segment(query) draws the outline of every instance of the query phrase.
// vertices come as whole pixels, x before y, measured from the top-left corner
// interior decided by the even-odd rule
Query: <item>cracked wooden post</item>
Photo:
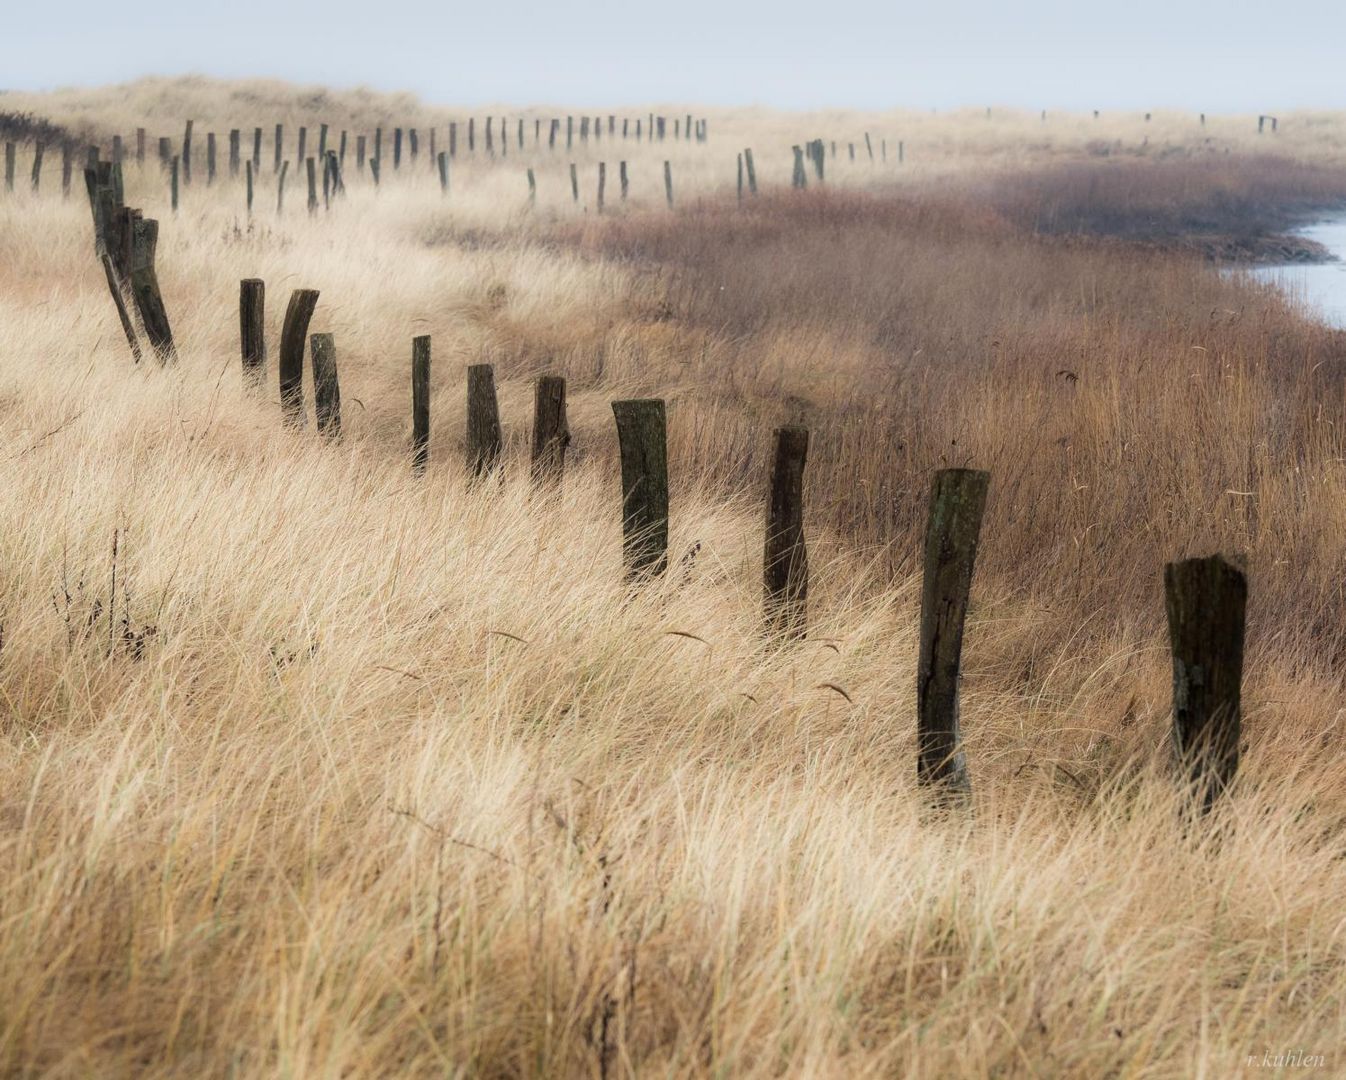
[[[477,477],[487,474],[498,466],[503,447],[503,442],[493,370],[490,364],[469,365],[467,374],[467,466],[470,475]]]
[[[809,429],[799,426],[776,428],[774,458],[772,466],[766,520],[764,566],[765,619],[769,635],[787,638],[804,638],[807,628],[808,559],[803,526],[803,479],[809,440]]]
[[[132,296],[139,312],[146,336],[161,362],[166,364],[176,359],[176,352],[171,329],[159,286],[155,264],[158,233],[158,222],[152,219],[143,219],[137,211],[123,211],[125,224],[123,236],[129,236],[129,277]]]
[[[1238,770],[1247,585],[1245,575],[1220,555],[1171,563],[1165,567],[1165,596],[1173,665],[1173,746],[1190,797],[1204,814],[1210,810],[1216,798],[1232,784]]]
[[[286,178],[288,172],[289,162],[287,160],[282,162],[279,170],[277,186],[277,215],[281,214],[283,210],[283,201]]]
[[[255,392],[264,384],[266,358],[264,312],[265,287],[262,279],[243,279],[240,284],[240,334],[242,367],[245,387]]]
[[[314,391],[316,427],[319,434],[331,438],[338,438],[341,432],[339,384],[333,335],[329,333],[311,334],[310,342],[312,373]]]
[[[674,204],[673,187],[671,164],[670,160],[665,160],[663,167],[666,198],[668,207],[672,208]]]
[[[430,430],[430,383],[431,337],[424,335],[413,338],[412,371],[412,405],[413,423],[412,446],[412,472],[419,474],[424,472],[428,461]]]
[[[612,405],[618,433],[621,464],[623,537],[623,562],[626,579],[632,583],[664,573],[667,565],[669,493],[666,448],[666,417],[664,401],[657,399],[616,400]]]
[[[959,685],[964,627],[990,473],[965,469],[947,469],[937,472],[932,487],[925,539],[917,687],[918,782],[938,789],[937,803],[959,802],[970,795],[970,783],[961,746],[959,719]]]
[[[566,405],[566,379],[558,376],[542,376],[536,382],[531,467],[533,481],[559,485],[563,475],[565,453],[570,441]]]
[[[287,425],[294,427],[304,427],[306,422],[304,407],[302,383],[305,347],[308,340],[308,327],[319,297],[318,289],[296,289],[291,294],[283,323],[279,354],[279,383],[282,418]]]

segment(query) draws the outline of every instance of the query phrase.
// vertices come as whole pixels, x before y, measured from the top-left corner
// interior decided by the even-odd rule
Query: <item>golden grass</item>
[[[711,196],[732,179],[713,120],[711,149],[682,148],[702,204],[667,216],[657,186],[606,222],[549,190],[530,215],[515,158],[463,167],[447,201],[426,166],[309,220],[295,186],[282,219],[263,201],[249,226],[237,182],[192,186],[174,219],[157,169],[128,173],[128,202],[161,217],[160,273],[182,360],[133,369],[92,254],[87,205],[52,189],[0,198],[0,446],[0,694],[0,1072],[27,1075],[395,1075],[1234,1076],[1270,1050],[1336,1056],[1345,1020],[1346,772],[1340,742],[1346,344],[1264,289],[1220,277],[1196,258],[1030,234],[978,188],[908,184],[897,199],[866,170],[837,181],[870,194],[766,195],[744,211]],[[1248,554],[1252,592],[1244,780],[1209,828],[1182,833],[1167,766],[1168,669],[1157,588],[1164,558],[1220,547]],[[914,677],[919,533],[930,470],[965,461],[992,469],[992,494],[967,643],[964,718],[977,805],[966,818],[930,820],[914,787]],[[237,282],[265,278],[272,352],[289,288],[322,290],[312,330],[335,333],[347,437],[337,446],[279,428],[273,376],[262,400],[243,394],[237,361]],[[670,399],[674,557],[701,543],[691,570],[631,600],[622,592],[611,398],[650,392]],[[802,415],[815,429],[807,521],[815,573],[809,641],[770,648],[759,635],[763,458],[773,422]],[[531,376],[548,369],[569,376],[574,447],[563,491],[541,496],[523,480]],[[500,484],[467,485],[461,457],[465,365],[496,363],[510,455]],[[434,336],[432,462],[421,481],[407,467],[410,337]],[[176,121],[171,105],[89,92],[80,108],[91,123],[133,127],[137,114]],[[1023,169],[1020,148],[950,133],[946,161]],[[189,101],[202,118],[252,123],[208,83]],[[63,122],[78,112],[73,94],[23,104]],[[743,130],[786,133],[805,121],[745,113]],[[272,115],[298,115],[286,93],[267,98]]]

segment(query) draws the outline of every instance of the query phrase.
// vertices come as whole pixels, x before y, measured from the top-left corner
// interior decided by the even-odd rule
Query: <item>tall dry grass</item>
[[[745,209],[712,197],[726,170],[707,156],[701,205],[666,215],[653,194],[601,223],[560,197],[528,214],[512,159],[472,166],[446,201],[427,170],[372,191],[358,183],[330,215],[242,216],[238,184],[194,185],[174,219],[156,170],[128,175],[128,201],[162,217],[160,273],[181,349],[176,368],[132,367],[91,253],[87,206],[51,191],[0,198],[0,629],[0,1071],[18,1075],[818,1075],[1233,1076],[1270,1053],[1300,1050],[1341,1068],[1345,773],[1340,756],[1343,342],[1264,288],[1218,275],[1197,256],[1040,232],[985,193],[982,179],[884,190],[870,176],[837,182],[870,193],[769,193]],[[1157,588],[1164,559],[1219,547],[1247,553],[1252,586],[1244,780],[1208,829],[1182,833],[1166,764],[1168,677]],[[929,820],[914,787],[913,691],[919,533],[929,472],[943,463],[989,466],[993,486],[967,644],[964,716],[977,803],[965,819]],[[279,428],[275,398],[244,395],[237,362],[237,280],[265,277],[272,343],[289,287],[321,289],[313,330],[335,333],[348,437],[338,446]],[[622,592],[610,398],[648,392],[670,399],[674,553],[702,545],[689,571],[632,600]],[[761,485],[770,426],[791,417],[814,427],[807,521],[815,576],[809,641],[774,648],[760,638]],[[574,450],[564,490],[542,497],[523,481],[530,377],[544,369],[569,376]],[[460,464],[464,366],[496,363],[511,453],[502,482],[469,487]],[[407,468],[409,337],[434,336],[433,461],[420,481]],[[963,145],[969,162],[1022,169],[1013,141]],[[1057,198],[1041,175],[1014,190]]]

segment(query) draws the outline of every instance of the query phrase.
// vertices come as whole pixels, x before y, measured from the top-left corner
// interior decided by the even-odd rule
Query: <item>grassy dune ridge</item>
[[[1092,119],[928,119],[908,172],[839,164],[825,192],[781,190],[792,142],[841,118],[712,115],[710,147],[680,147],[688,195],[670,215],[651,180],[624,211],[571,206],[557,160],[531,213],[518,180],[529,154],[462,164],[447,200],[424,161],[373,190],[352,172],[348,197],[311,220],[293,186],[282,218],[265,199],[248,223],[238,180],[193,184],[174,218],[157,168],[127,171],[127,200],[162,220],[159,269],[182,361],[133,368],[92,253],[87,205],[50,187],[0,197],[0,630],[0,1071],[18,1075],[403,1075],[1236,1076],[1266,1051],[1335,1055],[1343,1028],[1346,769],[1340,756],[1346,342],[1268,291],[1144,230],[1156,207],[1183,207],[1221,227],[1346,195],[1332,165],[1338,121],[1284,118],[1274,167],[1230,118],[1097,121],[1128,160],[1089,151]],[[1244,780],[1208,830],[1180,831],[1167,763],[1169,673],[1158,588],[1164,559],[1219,549],[1246,554],[1252,586]],[[914,789],[914,678],[920,535],[930,471],[948,463],[991,468],[993,482],[966,648],[963,712],[977,805],[966,818],[931,820]],[[140,116],[176,132],[182,104],[223,131],[267,116],[368,124],[428,106],[333,92],[319,117],[306,90],[201,85],[0,99],[68,125],[132,131]],[[670,401],[674,557],[701,545],[686,569],[635,599],[622,593],[612,398],[650,394]],[[762,490],[771,426],[792,419],[812,426],[807,521],[814,578],[809,641],[781,647],[760,637]],[[347,437],[337,446],[278,426],[273,353],[289,288],[322,290],[312,329],[335,333]],[[539,494],[524,480],[532,376],[566,374],[574,443],[562,492]],[[470,486],[462,468],[464,369],[495,363],[509,451],[500,481]],[[238,279],[267,280],[271,378],[261,399],[243,393],[236,356]],[[410,337],[434,338],[432,463],[421,481],[408,470]],[[740,209],[731,195],[733,152],[749,137],[775,171],[770,191]],[[631,154],[643,183],[665,154],[657,145]],[[1025,150],[1028,130],[1061,141]]]

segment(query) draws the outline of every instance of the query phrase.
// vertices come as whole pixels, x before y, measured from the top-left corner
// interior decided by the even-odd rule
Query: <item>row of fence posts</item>
[[[1245,575],[1223,557],[1171,562],[1165,569],[1165,595],[1173,664],[1173,744],[1187,790],[1203,814],[1234,780],[1238,768],[1243,657],[1247,589]],[[960,726],[960,686],[964,631],[990,478],[988,472],[957,468],[939,470],[933,478],[925,530],[916,689],[917,779],[940,807],[966,803],[972,791]],[[622,501],[622,566],[627,585],[638,586],[666,574],[669,566],[669,479],[665,402],[658,399],[631,399],[612,402],[619,447]],[[809,567],[804,525],[804,477],[811,433],[804,426],[777,427],[769,467],[763,562],[763,615],[766,634],[778,643],[807,637]],[[306,339],[310,352],[316,428],[324,437],[340,437],[340,394],[333,335],[308,333],[319,295],[315,289],[295,289],[290,296],[280,337],[279,383],[282,418],[289,427],[306,426],[302,381]],[[467,368],[466,470],[476,480],[502,468],[503,436],[492,365],[480,364]],[[570,440],[564,378],[546,374],[535,382],[531,475],[534,483],[559,485]],[[240,289],[240,338],[245,385],[258,389],[265,379],[264,283],[248,278]],[[411,468],[424,474],[430,454],[430,336],[413,338],[411,366],[412,414]]]

